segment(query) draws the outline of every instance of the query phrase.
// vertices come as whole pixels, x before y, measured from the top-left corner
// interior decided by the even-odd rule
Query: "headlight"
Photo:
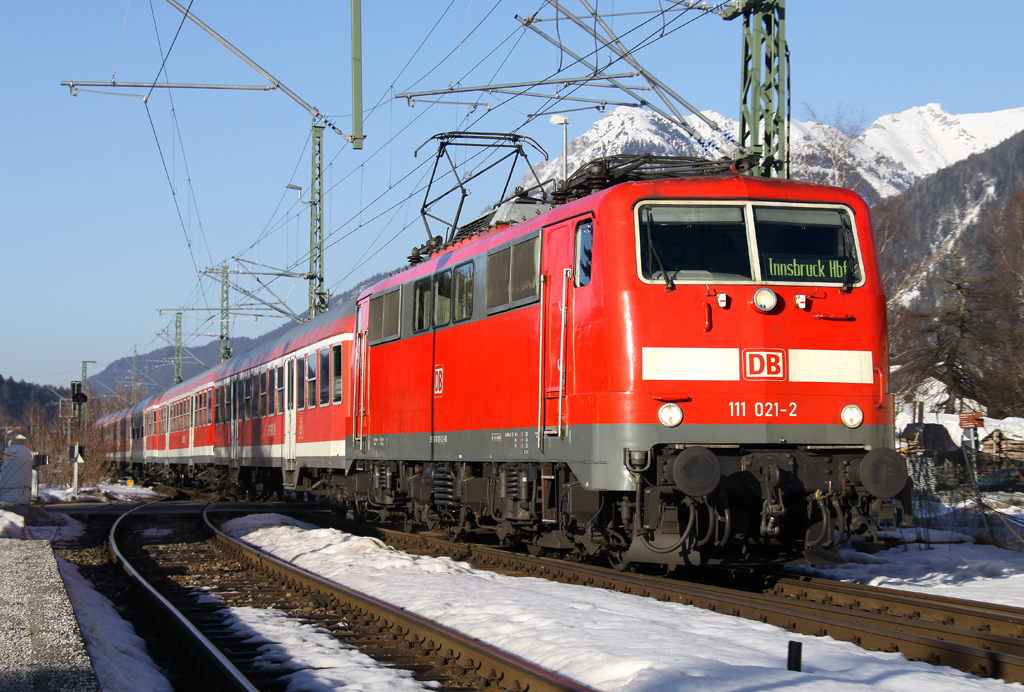
[[[842,409],[841,416],[842,422],[849,428],[853,429],[858,427],[863,423],[864,415],[861,409],[855,405],[847,405]]]
[[[683,418],[683,413],[681,409],[677,404],[671,403],[667,403],[660,407],[658,414],[659,420],[665,427],[675,427],[679,425]]]
[[[753,297],[753,303],[755,307],[763,312],[769,312],[774,309],[777,304],[778,298],[777,294],[771,289],[763,286],[755,291]]]

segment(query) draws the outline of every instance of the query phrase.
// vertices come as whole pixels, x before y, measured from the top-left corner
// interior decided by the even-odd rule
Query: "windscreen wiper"
[[[665,269],[658,253],[653,244],[651,229],[651,218],[650,211],[646,211],[646,227],[648,255],[648,266],[650,269],[652,259],[657,262],[658,268],[662,273],[665,280],[666,291],[673,291],[675,287],[674,282]]]
[[[844,254],[846,262],[846,267],[843,279],[843,291],[849,293],[858,278],[859,271],[855,251],[855,243],[853,234],[853,230],[845,214],[840,211],[840,216],[844,231]]]

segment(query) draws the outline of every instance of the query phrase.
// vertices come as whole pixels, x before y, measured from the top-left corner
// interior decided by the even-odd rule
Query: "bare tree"
[[[855,155],[860,143],[858,139],[867,127],[867,117],[863,111],[857,111],[848,104],[839,101],[827,118],[821,118],[811,106],[805,103],[804,110],[810,121],[808,133],[801,145],[792,151],[792,169],[795,177],[806,181],[847,188],[857,191],[866,186]]]

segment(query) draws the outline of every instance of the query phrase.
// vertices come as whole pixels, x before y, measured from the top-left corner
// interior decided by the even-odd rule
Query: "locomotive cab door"
[[[544,232],[542,263],[543,319],[541,338],[542,368],[543,367],[541,400],[544,434],[549,437],[564,437],[566,428],[566,393],[568,361],[571,350],[569,342],[572,338],[571,327],[572,270],[573,248],[572,224],[568,222],[547,228]]]
[[[355,335],[353,345],[353,358],[354,362],[352,408],[353,428],[352,433],[356,449],[364,452],[367,448],[365,442],[369,432],[368,394],[367,387],[367,360],[369,355],[368,342],[367,318],[369,302],[368,298],[357,305]]]
[[[593,218],[583,217],[545,229],[543,261],[543,327],[541,336],[542,368],[542,415],[545,436],[565,438],[568,430],[569,413],[568,398],[574,387],[571,371],[575,342],[575,323],[574,316],[576,291],[590,284],[593,262]]]

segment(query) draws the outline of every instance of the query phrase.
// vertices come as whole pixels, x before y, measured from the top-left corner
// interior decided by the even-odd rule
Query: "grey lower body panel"
[[[893,431],[887,426],[862,426],[854,430],[841,425],[758,424],[686,425],[670,428],[657,424],[638,425],[577,425],[564,429],[562,436],[538,435],[537,429],[484,430],[366,436],[362,451],[354,438],[348,438],[346,444],[351,459],[382,460],[472,462],[567,462],[585,488],[592,490],[630,491],[634,488],[625,461],[626,450],[645,451],[657,445],[672,444],[700,445],[785,446],[798,445],[827,446],[861,446],[867,449],[893,446]]]

